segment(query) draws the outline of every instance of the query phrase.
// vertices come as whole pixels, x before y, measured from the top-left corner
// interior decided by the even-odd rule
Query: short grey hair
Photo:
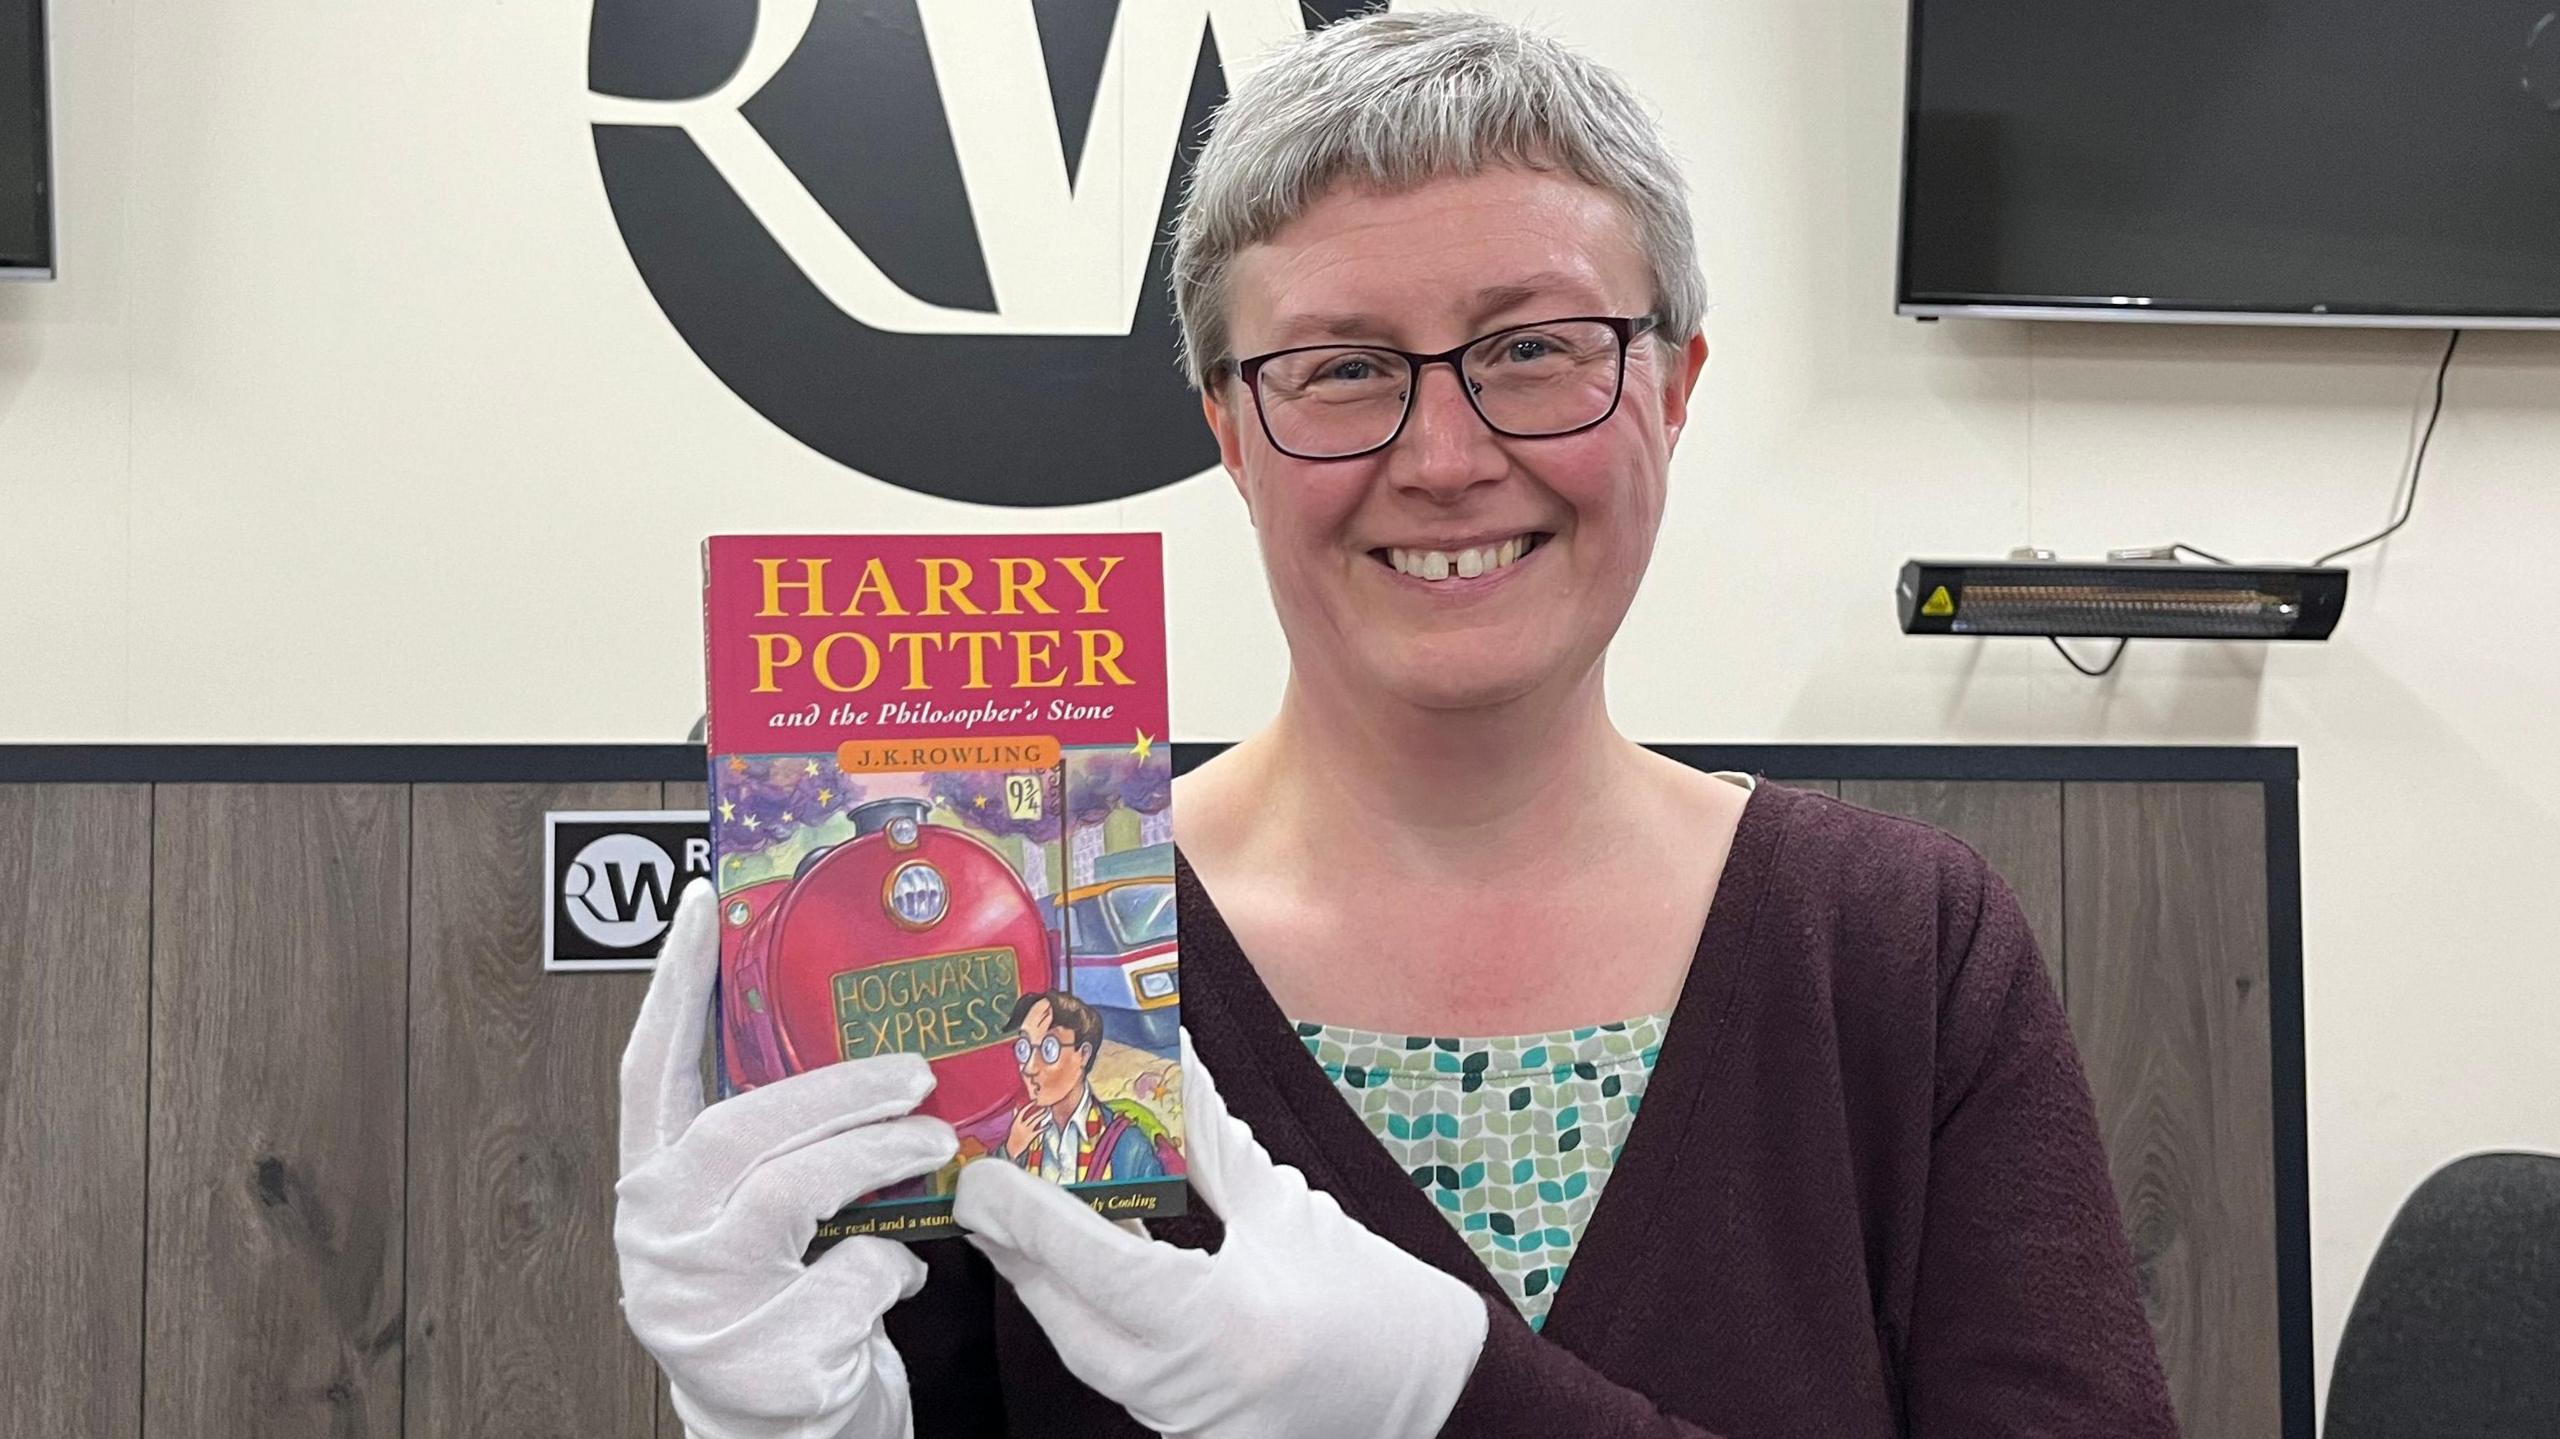
[[[1502,20],[1462,12],[1378,13],[1327,26],[1280,50],[1238,84],[1220,110],[1186,184],[1175,225],[1170,281],[1181,340],[1180,364],[1194,387],[1205,389],[1230,360],[1226,286],[1235,255],[1275,234],[1340,182],[1396,190],[1507,165],[1566,172],[1608,194],[1628,213],[1650,272],[1662,339],[1677,344],[1698,332],[1708,303],[1683,178],[1655,119],[1619,75],[1555,39]]]

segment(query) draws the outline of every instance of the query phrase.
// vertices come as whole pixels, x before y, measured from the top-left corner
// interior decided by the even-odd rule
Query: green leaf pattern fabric
[[[1670,1017],[1667,1012],[1586,1028],[1502,1039],[1388,1035],[1326,1024],[1298,1023],[1297,1032],[1339,1092],[1488,1267],[1533,1329],[1541,1326],[1639,1105]]]

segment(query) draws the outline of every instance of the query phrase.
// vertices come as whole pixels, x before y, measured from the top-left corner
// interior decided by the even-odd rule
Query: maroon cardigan
[[[1443,1432],[1449,1436],[1876,1439],[2152,1439],[2177,1433],[2069,1028],[2014,896],[1974,852],[1938,829],[1763,782],[1748,803],[1641,1109],[1540,1333],[1529,1330],[1468,1246],[1332,1089],[1182,859],[1176,856],[1185,1023],[1228,1104],[1280,1161],[1296,1165],[1371,1229],[1483,1292],[1491,1318],[1484,1352]],[[964,1241],[918,1246],[933,1273],[925,1289],[887,1318],[910,1375],[919,1435],[1141,1435],[1148,1432],[1064,1370],[1036,1322]],[[1167,1241],[1214,1249],[1222,1227],[1205,1214],[1150,1225]],[[1396,1317],[1346,1308],[1341,1322],[1393,1326]]]

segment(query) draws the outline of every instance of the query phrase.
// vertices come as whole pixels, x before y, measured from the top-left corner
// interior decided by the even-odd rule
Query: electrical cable
[[[2465,331],[2456,327],[2450,334],[2434,376],[2432,401],[2410,468],[2405,497],[2399,513],[2386,527],[2365,539],[2329,552],[2311,562],[2311,567],[2324,567],[2333,561],[2383,541],[2407,523],[2411,517],[2433,437],[2445,405],[2447,378],[2452,360]],[[2106,674],[2121,656],[2130,638],[2120,641],[2114,655],[2100,669],[2090,670],[2063,648],[2058,637],[2050,637],[2054,646],[2082,674],[2094,677]],[[2229,567],[2233,561],[2182,541],[2168,547],[2171,552],[2190,554],[2211,563]]]
[[[2130,637],[2119,638],[2115,649],[2105,664],[2096,669],[2091,669],[2085,666],[2063,646],[2059,636],[2046,636],[2054,648],[2081,674],[2092,677],[2103,676],[2112,670],[2130,642]]]
[[[2413,461],[2405,501],[2399,516],[2383,529],[2372,536],[2328,553],[2312,562],[2314,567],[2327,565],[2334,560],[2382,541],[2406,523],[2412,514],[2431,441],[2444,407],[2447,374],[2456,349],[2464,332],[2457,327],[2448,340],[2435,377],[2433,403]]]
[[[2419,484],[2445,402],[2447,376],[2454,354],[2465,331],[2457,328],[2451,332],[2434,377],[2432,403],[2412,462],[2405,500],[2398,517],[2376,534],[2326,554],[2311,562],[2312,567],[2324,566],[2336,559],[2378,543],[2406,524],[2413,512]],[[2229,565],[2234,562],[2183,542],[2170,545],[2170,550],[2188,553],[2216,564]]]

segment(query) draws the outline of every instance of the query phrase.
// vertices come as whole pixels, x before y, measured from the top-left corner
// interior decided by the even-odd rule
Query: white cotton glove
[[[1292,1167],[1276,1164],[1241,1121],[1229,1115],[1184,1035],[1184,1126],[1191,1184],[1225,1222],[1223,1246],[1214,1254],[1164,1244],[1108,1222],[1071,1195],[1008,1164],[973,1164],[960,1171],[955,1216],[1041,1324],[1067,1369],[1142,1423],[1167,1435],[1251,1439],[1429,1436],[1438,1432],[1473,1371],[1488,1329],[1485,1303],[1475,1290],[1367,1230]]]
[[[897,1439],[912,1432],[905,1371],[879,1320],[891,1305],[921,1287],[926,1269],[901,1243],[867,1236],[843,1240],[806,1266],[801,1260],[819,1222],[862,1193],[931,1171],[953,1157],[957,1138],[948,1123],[909,1113],[935,1082],[926,1060],[901,1054],[843,1062],[779,1080],[706,1108],[698,1066],[717,963],[716,896],[698,879],[685,892],[623,1056],[620,1180],[614,1232],[628,1326],[668,1375],[673,1405],[693,1439]]]

